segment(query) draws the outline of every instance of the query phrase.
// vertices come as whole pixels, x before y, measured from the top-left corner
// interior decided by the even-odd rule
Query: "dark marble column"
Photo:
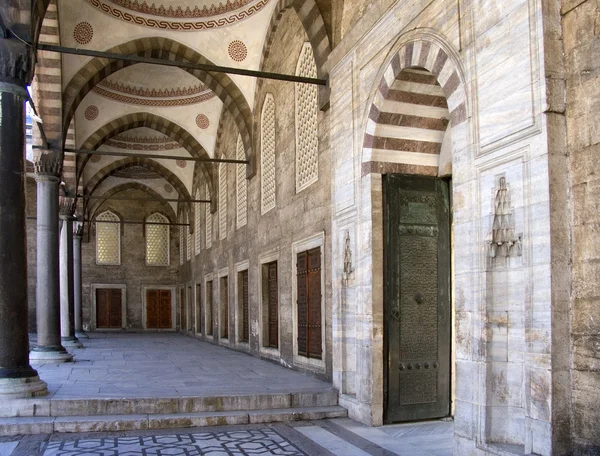
[[[23,398],[47,394],[46,384],[39,379],[37,371],[32,368],[29,362],[27,280],[27,260],[25,214],[25,130],[24,113],[27,94],[25,87],[31,76],[31,54],[24,45],[0,38],[0,245],[0,398]]]
[[[75,324],[75,336],[80,340],[89,338],[83,330],[82,321],[82,257],[81,244],[83,236],[83,223],[79,222],[75,222],[73,232],[73,278],[74,300]]]
[[[61,342],[59,278],[59,188],[63,157],[59,151],[45,151],[37,154],[34,160],[37,186],[37,276],[36,299],[37,345],[30,354],[30,361],[35,362],[49,362],[56,363],[72,361],[72,355],[68,353]]]
[[[75,206],[76,203],[74,198],[64,196],[59,198],[59,212],[61,221],[60,248],[60,290],[61,312],[61,337],[62,345],[67,348],[82,348],[83,346],[75,335],[74,279],[73,260],[73,226]]]

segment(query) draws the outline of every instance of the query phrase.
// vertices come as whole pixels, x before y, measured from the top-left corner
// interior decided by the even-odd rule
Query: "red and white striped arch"
[[[404,44],[392,57],[379,84],[369,112],[363,145],[362,174],[377,173],[400,173],[438,175],[442,145],[447,131],[451,132],[467,120],[466,92],[456,63],[437,42],[421,39]]]

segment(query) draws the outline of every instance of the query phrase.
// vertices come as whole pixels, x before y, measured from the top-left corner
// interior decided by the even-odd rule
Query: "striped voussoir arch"
[[[324,64],[327,60],[331,51],[331,46],[329,36],[327,32],[323,18],[317,5],[314,0],[279,0],[272,14],[267,34],[267,40],[264,47],[259,68],[262,69],[265,61],[269,55],[272,47],[276,29],[283,14],[288,8],[293,7],[302,23],[312,47],[319,77],[323,76],[321,70]]]
[[[169,184],[173,186],[182,199],[190,200],[191,198],[187,189],[181,180],[173,173],[155,160],[142,157],[127,157],[113,162],[100,170],[89,180],[84,189],[84,195],[88,196],[93,194],[101,183],[109,177],[120,170],[135,166],[141,166],[151,171],[155,172],[165,179]],[[189,211],[191,203],[186,203]]]
[[[183,69],[202,82],[220,98],[224,105],[224,109],[229,111],[232,115],[242,136],[247,156],[250,160],[252,147],[250,134],[252,122],[252,113],[248,103],[242,92],[228,75],[224,73],[208,73],[203,71]],[[64,119],[63,126],[68,125],[73,117],[76,110],[86,95],[100,82],[110,75],[135,63],[118,60],[112,60],[104,58],[94,58],[86,63],[72,78],[63,91]],[[164,37],[153,37],[151,38],[142,38],[118,45],[105,51],[113,53],[157,58],[174,62],[183,62],[203,64],[213,63],[196,51],[183,44]],[[65,130],[62,135],[67,135]]]
[[[160,201],[166,209],[167,213],[163,214],[172,222],[176,221],[176,216],[175,212],[169,203],[165,201],[164,197],[148,186],[138,182],[131,182],[127,183],[121,184],[107,190],[100,196],[104,198],[108,198],[122,192],[129,190],[139,190],[148,194],[150,198]],[[99,209],[106,200],[99,199],[97,200],[90,200],[88,212],[91,216],[87,218],[93,219],[97,213]]]
[[[31,11],[32,15],[32,30],[33,34],[34,42],[38,43],[44,18],[46,17],[46,13],[50,4],[50,0],[34,0]]]
[[[152,129],[168,136],[178,143],[189,152],[192,157],[203,158],[209,158],[209,155],[197,139],[184,128],[169,120],[155,114],[144,112],[139,112],[126,115],[111,121],[97,130],[82,144],[81,148],[85,150],[96,150],[107,141],[118,134],[135,128],[144,127]],[[80,180],[83,175],[83,171],[90,158],[89,155],[81,161],[81,166],[78,173]],[[212,182],[212,174],[207,165],[202,167],[206,178],[208,182]]]
[[[439,45],[431,41],[421,40],[411,42],[403,46],[393,56],[380,82],[372,105],[369,112],[363,147],[362,172],[363,176],[370,173],[398,173],[438,175],[440,153],[446,130],[455,128],[467,120],[466,95],[457,65]]]

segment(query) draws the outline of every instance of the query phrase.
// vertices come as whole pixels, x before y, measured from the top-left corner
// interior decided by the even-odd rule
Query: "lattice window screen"
[[[227,169],[225,164],[221,163],[219,166],[219,239],[224,240],[227,236]],[[223,155],[222,158],[226,158]]]
[[[180,225],[179,228],[180,252],[179,250],[180,256],[179,254],[180,260],[180,265],[184,264],[185,239],[185,235],[184,226]],[[183,224],[183,214],[180,214],[178,221],[179,224]]]
[[[121,265],[120,250],[120,223],[102,223],[102,221],[111,222],[120,222],[120,218],[115,214],[107,210],[95,218],[100,222],[96,222],[96,261],[98,265]]]
[[[296,192],[299,192],[318,180],[318,89],[316,85],[295,83],[296,117]],[[317,78],[317,70],[311,45],[307,41],[303,48],[298,63],[296,72],[298,76]]]
[[[195,230],[194,228],[195,236],[195,254],[198,255],[201,250],[201,241],[200,230],[202,210],[202,203],[195,203]],[[194,199],[198,200],[201,199],[199,190],[197,188]]]
[[[192,234],[190,231],[190,227],[188,226],[184,226],[184,229],[186,233],[187,237],[187,246],[186,257],[187,261],[190,261],[192,256],[192,247],[193,243]],[[185,222],[183,223],[190,223],[190,214],[186,213],[185,218]]]
[[[276,150],[275,133],[275,104],[272,94],[267,93],[265,99],[261,116],[261,215],[276,207],[276,161],[275,154]]]
[[[168,266],[170,262],[169,235],[169,226],[165,225],[153,225],[153,223],[168,223],[168,219],[160,214],[156,213],[149,216],[146,221],[145,233],[146,237],[146,264],[153,266]]]
[[[237,174],[237,184],[236,188],[237,198],[237,228],[241,228],[247,224],[247,188],[246,169],[246,165],[240,164],[236,168]],[[237,144],[237,160],[245,160],[245,152],[241,136],[239,134]]]
[[[212,217],[210,204],[206,204],[205,212],[206,226],[206,232],[205,230],[206,238],[206,247],[207,249],[211,248],[212,244]],[[211,199],[207,197],[210,195],[209,190],[208,184],[205,184],[205,191],[206,199]]]

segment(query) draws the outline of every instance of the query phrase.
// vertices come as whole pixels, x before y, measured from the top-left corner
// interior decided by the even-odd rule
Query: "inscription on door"
[[[447,183],[439,179],[415,176],[385,175],[384,180],[385,235],[385,327],[387,361],[386,368],[386,407],[385,418],[387,422],[409,421],[443,417],[449,415],[450,393],[450,277],[449,200]]]

